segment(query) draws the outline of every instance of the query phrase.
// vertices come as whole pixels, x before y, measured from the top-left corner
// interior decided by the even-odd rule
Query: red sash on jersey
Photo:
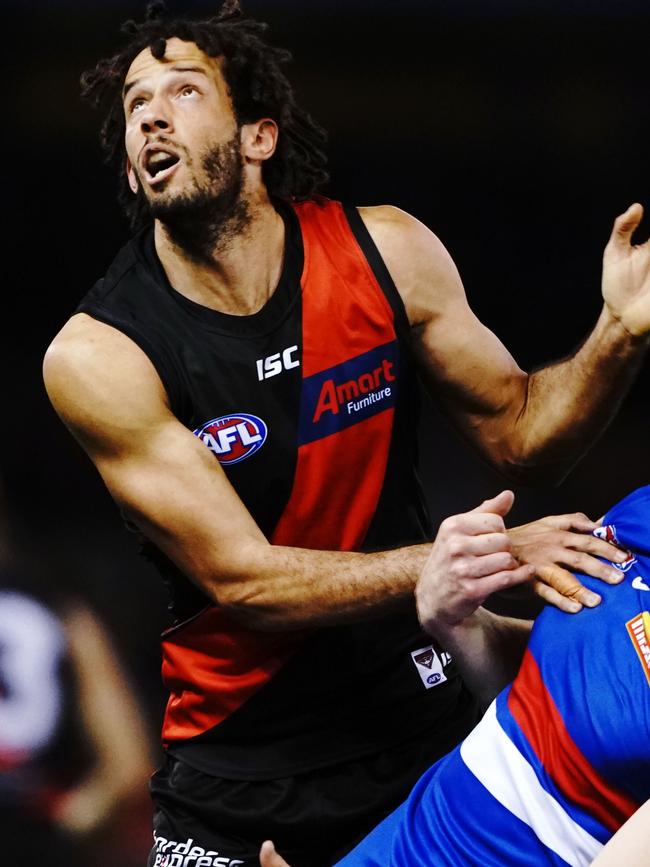
[[[398,385],[398,362],[392,310],[350,228],[340,203],[327,201],[323,204],[310,202],[294,205],[303,236],[304,266],[301,282],[302,291],[303,385],[300,413],[298,454],[292,494],[271,538],[272,544],[324,550],[352,551],[361,547],[377,507],[385,475],[392,433],[395,397]],[[167,743],[199,734],[223,721],[272,678],[304,639],[304,633],[262,633],[242,627],[217,607],[210,607],[189,623],[163,636],[163,676],[170,692],[162,736]]]

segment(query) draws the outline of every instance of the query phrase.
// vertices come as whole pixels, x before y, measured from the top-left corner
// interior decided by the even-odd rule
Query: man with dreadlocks
[[[650,323],[650,252],[629,243],[642,211],[637,205],[617,220],[604,260],[604,310],[593,333],[572,358],[528,376],[470,311],[455,266],[439,241],[415,219],[392,207],[350,208],[317,195],[326,178],[322,131],[296,103],[282,67],[289,55],[263,42],[263,25],[241,17],[233,1],[218,16],[200,21],[163,19],[155,9],[143,24],[127,24],[128,46],[83,77],[85,94],[107,109],[103,145],[123,177],[123,198],[136,233],[57,337],[46,355],[45,379],[54,406],[96,464],[114,498],[139,530],[172,591],[175,625],[163,635],[163,675],[170,692],[163,730],[167,762],[151,782],[156,808],[152,866],[256,864],[262,833],[272,837],[296,866],[330,864],[402,800],[420,773],[468,732],[478,711],[449,654],[419,628],[413,598],[419,571],[428,563],[427,606],[441,624],[458,622],[493,592],[539,575],[547,582],[540,594],[570,611],[597,604],[599,596],[576,582],[562,565],[614,582],[620,573],[595,558],[625,556],[589,533],[595,525],[582,515],[562,516],[505,532],[504,520],[513,500],[509,491],[443,523],[434,538],[415,473],[416,366],[458,427],[492,463],[520,479],[563,474],[611,418],[645,351]],[[490,644],[520,646],[528,628],[488,613],[480,620]]]

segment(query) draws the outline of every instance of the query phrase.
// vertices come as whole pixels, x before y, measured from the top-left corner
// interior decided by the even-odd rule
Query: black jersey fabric
[[[424,541],[432,534],[416,471],[417,386],[411,366],[407,320],[401,299],[357,211],[326,200],[320,204],[276,204],[286,225],[285,262],[277,289],[259,312],[249,316],[226,315],[188,300],[170,285],[156,255],[152,230],[141,232],[120,252],[107,273],[86,296],[77,310],[121,330],[145,352],[157,370],[177,419],[211,447],[239,496],[269,540],[309,548],[310,528],[290,525],[306,453],[316,438],[328,445],[320,488],[307,478],[305,489],[326,503],[346,481],[331,463],[340,440],[348,467],[362,466],[371,450],[381,447],[387,453],[375,499],[357,544],[321,543],[310,547],[351,548],[369,551]],[[283,635],[251,633],[235,624],[160,552],[147,542],[146,550],[171,588],[176,625],[163,636],[164,675],[172,695],[163,732],[169,751],[199,770],[231,779],[265,779],[303,772],[376,752],[432,728],[447,748],[452,732],[460,738],[475,720],[476,711],[450,659],[419,628],[414,610],[364,623]],[[317,341],[328,341],[328,332],[333,340],[347,334],[351,348],[343,363],[307,374],[308,358],[318,357]],[[209,668],[212,659],[239,666],[238,649],[253,659],[250,676],[228,695],[230,679]],[[327,320],[317,334],[308,307],[322,301],[323,291],[334,295]],[[348,298],[361,284],[374,309],[366,317],[363,304],[348,309]],[[321,388],[316,413],[304,409],[310,389]],[[376,425],[375,439],[366,441],[361,424]],[[358,340],[374,327],[379,345]],[[363,419],[354,438],[354,412]],[[321,413],[320,427],[304,428]],[[275,374],[279,357],[286,366]]]

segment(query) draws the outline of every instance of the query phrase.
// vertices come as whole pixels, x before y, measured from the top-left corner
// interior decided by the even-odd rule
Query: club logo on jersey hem
[[[628,633],[636,651],[644,672],[649,687],[650,685],[650,613],[644,611],[625,623]]]
[[[238,463],[251,456],[261,448],[266,440],[268,431],[266,423],[257,416],[244,413],[237,413],[212,419],[193,432],[210,449],[222,465],[229,465]]]
[[[303,380],[299,428],[299,444],[302,445],[336,433],[394,406],[397,392],[398,366],[397,343],[392,341]]]
[[[449,654],[443,651],[439,657],[433,646],[431,645],[411,652],[411,657],[426,690],[446,682],[447,678],[444,672],[444,667],[450,664],[451,658]]]
[[[617,546],[619,545],[615,525],[605,525],[595,529],[592,534],[606,541]],[[621,572],[626,572],[637,562],[635,557],[629,550],[627,559],[622,562],[612,562],[612,565]]]

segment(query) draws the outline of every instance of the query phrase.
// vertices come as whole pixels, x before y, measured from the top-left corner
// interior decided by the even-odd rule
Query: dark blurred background
[[[293,78],[300,99],[330,132],[331,195],[358,204],[393,203],[418,216],[440,236],[457,262],[474,310],[528,369],[571,352],[595,322],[600,308],[600,261],[613,219],[634,200],[650,206],[647,153],[649,137],[647,39],[650,7],[646,2],[521,0],[402,0],[398,2],[245,0],[246,11],[271,23],[271,39],[294,52]],[[6,78],[4,87],[6,223],[8,239],[5,262],[3,475],[14,531],[26,553],[56,581],[76,587],[104,617],[141,697],[152,731],[158,728],[162,697],[158,677],[157,633],[166,622],[165,598],[153,569],[141,562],[93,468],[50,409],[40,381],[43,350],[93,282],[102,275],[128,231],[115,202],[116,179],[101,164],[97,133],[99,118],[78,99],[79,73],[116,48],[119,23],[143,10],[141,2],[4,2]],[[580,508],[595,517],[631,489],[648,481],[648,365],[614,423],[562,486],[549,490],[517,489],[516,520]],[[436,517],[469,508],[504,484],[460,443],[432,407],[427,409],[422,427],[423,475]],[[216,6],[205,2],[169,2],[172,10],[211,13]],[[644,240],[650,227],[644,220],[639,236]]]

